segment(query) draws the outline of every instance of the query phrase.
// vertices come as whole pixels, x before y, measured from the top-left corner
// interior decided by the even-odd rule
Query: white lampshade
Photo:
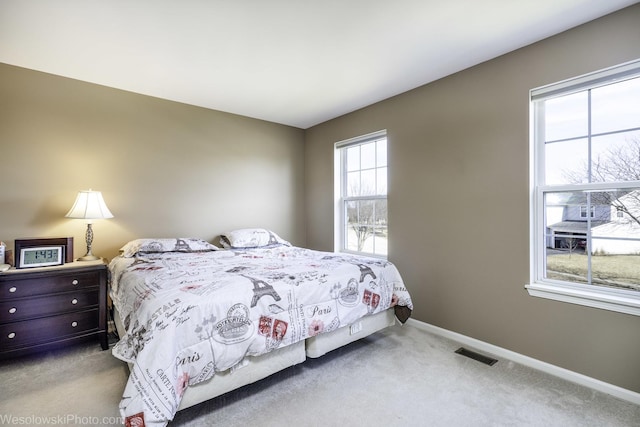
[[[78,194],[74,204],[65,217],[80,219],[89,219],[87,220],[112,218],[113,216],[106,205],[100,191],[95,191],[90,190],[86,191],[80,191]]]

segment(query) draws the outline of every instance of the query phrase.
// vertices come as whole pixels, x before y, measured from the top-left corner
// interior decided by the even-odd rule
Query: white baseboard
[[[595,390],[635,404],[640,406],[640,393],[626,389],[547,363],[488,343],[454,332],[426,323],[413,319],[409,319],[407,324],[445,338],[455,341],[473,348],[520,364]]]

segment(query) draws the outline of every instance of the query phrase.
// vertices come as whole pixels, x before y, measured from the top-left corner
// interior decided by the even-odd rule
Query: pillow
[[[220,248],[203,240],[191,238],[143,238],[130,241],[121,248],[120,251],[124,257],[132,257],[139,253],[183,252],[193,252],[214,251]]]
[[[250,228],[246,229],[238,229],[221,235],[220,241],[222,246],[229,249],[273,247],[281,245],[292,246],[289,242],[283,239],[273,232],[272,231],[260,228]]]

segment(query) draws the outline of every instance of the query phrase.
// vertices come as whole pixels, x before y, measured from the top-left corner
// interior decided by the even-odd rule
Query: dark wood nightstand
[[[107,332],[107,267],[104,260],[66,263],[60,266],[25,269],[12,269],[0,274],[0,359],[51,349],[97,337],[103,350],[108,349]]]

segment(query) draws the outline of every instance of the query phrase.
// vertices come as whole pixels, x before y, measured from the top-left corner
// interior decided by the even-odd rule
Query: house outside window
[[[640,60],[539,88],[531,90],[531,213],[530,217],[531,249],[530,283],[525,286],[531,295],[632,314],[640,315]]]
[[[336,143],[335,147],[336,171],[336,250],[346,252],[383,257],[387,257],[387,241],[388,237],[387,210],[387,143],[386,130]]]

